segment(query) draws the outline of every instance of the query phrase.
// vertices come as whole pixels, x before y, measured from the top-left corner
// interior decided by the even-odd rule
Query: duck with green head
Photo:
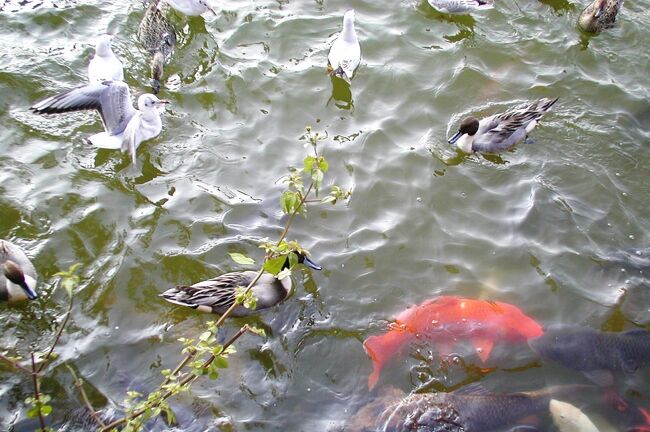
[[[183,306],[190,307],[202,312],[223,314],[235,301],[237,287],[247,287],[257,276],[258,271],[238,271],[224,274],[211,279],[199,282],[190,286],[179,286],[169,289],[159,296],[172,303]],[[252,294],[258,299],[254,310],[238,305],[229,316],[237,317],[246,316],[252,314],[256,311],[269,308],[283,301],[292,290],[292,282],[290,274],[280,279],[265,271],[251,288]],[[321,266],[312,261],[306,254],[298,252],[291,252],[297,256],[297,261],[315,270],[322,270]],[[282,268],[286,269],[290,267],[289,254]]]
[[[22,249],[18,246],[6,240],[0,240],[0,265],[2,269],[0,276],[0,301],[4,301],[13,302],[27,299],[32,300],[36,299],[38,296],[35,290],[37,281],[36,271],[33,265]]]

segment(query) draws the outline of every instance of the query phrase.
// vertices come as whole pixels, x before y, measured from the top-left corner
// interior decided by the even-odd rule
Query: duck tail
[[[186,299],[188,298],[186,289],[190,287],[184,286],[176,286],[178,287],[168,289],[168,290],[158,295],[160,297],[173,304],[193,308],[197,308],[197,305],[192,304],[187,302]]]
[[[554,98],[556,99],[543,98],[539,100],[538,105],[538,110],[544,112],[544,111],[548,111],[559,99],[559,97]]]

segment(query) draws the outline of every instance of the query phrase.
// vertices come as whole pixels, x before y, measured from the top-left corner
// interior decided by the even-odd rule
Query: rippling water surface
[[[306,155],[301,136],[307,124],[330,135],[324,149],[331,165],[327,180],[355,190],[349,204],[312,210],[308,219],[298,219],[291,232],[325,268],[323,272],[298,272],[298,287],[291,299],[250,321],[267,329],[269,338],[245,337],[219,381],[199,380],[190,393],[171,402],[179,412],[180,430],[337,430],[368,397],[366,381],[372,367],[361,346],[364,337],[381,332],[391,317],[409,305],[446,293],[512,302],[543,324],[575,323],[613,330],[650,323],[650,297],[644,272],[606,261],[611,251],[648,245],[650,104],[648,48],[650,40],[649,0],[625,3],[617,28],[589,39],[574,26],[583,4],[564,0],[498,0],[495,9],[473,16],[449,17],[437,13],[424,1],[223,1],[219,17],[169,16],[179,33],[179,46],[166,69],[161,96],[171,101],[160,136],[140,147],[136,167],[120,152],[92,149],[82,139],[102,129],[98,116],[92,113],[42,117],[27,110],[38,99],[83,83],[97,34],[115,31],[114,50],[126,65],[126,80],[136,94],[148,91],[148,57],[134,39],[144,8],[142,2],[101,1],[0,0],[0,236],[19,243],[35,261],[44,295],[34,303],[0,306],[2,348],[14,353],[48,345],[67,301],[62,290],[53,292],[54,272],[82,262],[84,279],[56,368],[44,382],[44,391],[56,396],[54,420],[78,431],[62,417],[80,404],[65,361],[91,384],[90,397],[98,408],[122,400],[127,387],[147,392],[160,381],[160,370],[174,366],[181,356],[177,338],[197,336],[209,317],[169,305],[156,296],[167,287],[194,282],[238,268],[226,255],[237,250],[261,259],[256,240],[277,237],[285,221],[277,204],[282,185],[273,183]],[[560,100],[532,135],[533,142],[497,157],[461,156],[445,142],[466,113],[491,114],[529,99],[560,96]],[[427,358],[435,346],[409,351],[384,370],[379,386],[435,390],[478,378],[468,369],[450,370]],[[558,383],[586,381],[579,373],[540,363],[528,353],[510,354],[504,350],[484,383],[497,390],[527,390]],[[330,39],[340,29],[342,13],[355,7],[363,58],[350,90],[333,84],[324,72]],[[24,419],[24,399],[32,390],[26,377],[1,369],[0,429],[33,430],[35,423]],[[620,382],[620,390],[643,406],[650,406],[650,375],[646,370]],[[245,321],[227,323],[228,335]]]

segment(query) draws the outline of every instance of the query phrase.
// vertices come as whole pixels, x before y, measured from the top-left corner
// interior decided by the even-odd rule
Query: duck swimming
[[[479,120],[471,116],[466,118],[461,122],[458,132],[447,141],[451,144],[456,144],[459,149],[466,153],[478,152],[483,153],[499,153],[510,149],[523,140],[534,128],[540,119],[558,99],[542,98],[532,103],[521,105],[504,112]]]
[[[28,299],[33,300],[39,297],[35,291],[37,280],[36,271],[32,263],[20,247],[6,240],[0,240],[0,265],[3,271],[0,275],[0,301],[4,301],[13,302]]]
[[[153,0],[149,5],[143,17],[138,29],[137,36],[139,41],[143,46],[152,56],[151,64],[152,86],[154,94],[158,93],[160,89],[160,81],[162,77],[164,61],[170,57],[176,44],[176,34],[175,29],[172,25],[163,15],[159,8],[160,0]]]
[[[454,14],[470,12],[476,10],[493,9],[493,2],[485,0],[427,0],[430,5],[441,13]]]
[[[235,302],[236,287],[247,287],[257,275],[258,271],[239,271],[224,274],[208,280],[202,281],[190,286],[176,286],[159,295],[171,303],[196,309],[202,312],[222,314]],[[239,304],[233,311],[230,316],[238,317],[250,315],[256,311],[272,307],[285,299],[291,290],[292,286],[291,276],[287,276],[280,280],[265,271],[250,290],[257,299],[256,309],[252,310]],[[298,257],[298,262],[302,263],[315,270],[322,270],[321,266],[315,263],[304,254],[294,252]],[[288,255],[282,269],[289,268],[289,259]]]
[[[352,77],[361,60],[361,51],[359,41],[358,41],[354,25],[355,15],[354,10],[349,10],[344,14],[343,25],[343,29],[333,44],[328,55],[328,72],[333,76],[341,78],[350,83]]]
[[[584,31],[592,33],[597,33],[614,26],[617,15],[623,3],[623,0],[594,0],[591,4],[584,9],[579,18],[578,25]]]
[[[90,84],[99,83],[106,80],[113,81],[124,81],[123,66],[120,60],[114,54],[111,46],[113,36],[105,34],[98,39],[94,56],[91,60],[88,66],[88,79]]]
[[[47,98],[37,103],[30,108],[34,112],[40,114],[51,114],[94,109],[98,111],[104,124],[105,132],[92,135],[87,139],[93,146],[101,148],[120,149],[124,152],[129,151],[134,165],[136,161],[136,149],[144,141],[158,136],[162,129],[162,123],[158,109],[169,102],[158,98],[153,94],[143,94],[138,99],[138,110],[133,108],[128,87],[123,81],[104,81],[100,84],[93,84],[77,88],[64,93]]]
[[[218,15],[212,6],[211,0],[165,0],[172,8],[185,15],[190,16],[197,16],[202,14],[209,10],[216,15]]]

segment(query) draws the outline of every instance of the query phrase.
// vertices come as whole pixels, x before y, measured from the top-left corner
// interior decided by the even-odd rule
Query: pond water
[[[196,337],[212,317],[171,305],[156,296],[171,286],[191,283],[240,268],[227,255],[239,251],[260,260],[259,238],[277,238],[285,222],[278,202],[283,186],[275,181],[306,156],[302,135],[306,125],[330,135],[322,147],[330,166],[325,182],[353,189],[353,197],[344,205],[316,207],[294,224],[289,235],[310,250],[324,272],[297,271],[297,289],[288,300],[254,318],[228,321],[223,338],[248,321],[267,329],[267,339],[249,335],[239,340],[229,367],[216,382],[200,378],[190,393],[171,401],[180,416],[178,430],[271,431],[339,430],[356,410],[368,401],[367,378],[373,368],[361,345],[365,337],[382,332],[393,316],[409,306],[440,295],[458,295],[511,302],[542,324],[571,323],[617,331],[650,323],[647,273],[606,259],[614,251],[649,245],[650,90],[648,86],[649,0],[626,3],[615,29],[591,38],[580,33],[574,23],[585,4],[563,0],[498,0],[494,10],[452,18],[438,13],[424,1],[221,1],[218,16],[190,17],[168,13],[179,34],[177,50],[166,68],[160,96],[170,101],[159,137],[140,146],[136,165],[119,152],[93,149],[82,140],[103,127],[96,113],[44,117],[30,113],[28,107],[41,98],[84,83],[96,36],[114,31],[114,50],[124,63],[126,80],[135,95],[149,90],[149,58],[136,42],[136,30],[145,9],[141,1],[0,0],[0,236],[22,245],[39,270],[42,296],[35,302],[0,306],[1,348],[12,354],[47,347],[67,304],[64,290],[54,290],[56,272],[81,262],[83,279],[58,358],[42,389],[55,397],[52,419],[69,430],[83,430],[67,422],[81,404],[66,363],[88,382],[90,398],[98,408],[122,401],[127,389],[150,390],[160,381],[160,370],[173,367],[181,359],[179,337]],[[540,361],[527,350],[496,349],[493,372],[482,377],[475,368],[440,366],[433,346],[414,347],[385,368],[377,388],[396,387],[406,392],[444,390],[476,379],[495,391],[532,390],[551,384],[589,382],[579,373]],[[531,135],[532,142],[498,157],[462,156],[446,143],[465,114],[489,115],[530,99],[559,96],[560,100]],[[325,71],[329,46],[347,8],[354,8],[363,59],[349,89],[331,83]],[[30,380],[2,365],[0,372],[0,430],[32,431],[37,423],[25,419],[25,398],[32,392]],[[650,406],[650,371],[641,371],[618,382],[619,391],[642,406]]]

